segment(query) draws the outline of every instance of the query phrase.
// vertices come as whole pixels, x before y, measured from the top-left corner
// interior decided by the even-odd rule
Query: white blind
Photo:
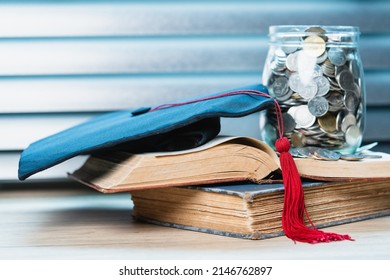
[[[368,110],[365,141],[380,141],[380,149],[390,152],[390,131],[387,126],[390,115],[390,1],[234,1],[225,1],[82,1],[12,1],[0,3],[0,180],[15,180],[20,151],[33,141],[78,123],[102,112],[162,103],[182,98],[259,82],[268,46],[267,34],[269,25],[288,24],[355,25],[361,28],[361,54],[365,70]],[[258,136],[257,116],[250,116],[242,120],[229,119],[223,121],[223,132]],[[57,173],[42,173],[34,178],[65,177],[65,171],[70,171],[80,163],[81,159],[60,166]]]

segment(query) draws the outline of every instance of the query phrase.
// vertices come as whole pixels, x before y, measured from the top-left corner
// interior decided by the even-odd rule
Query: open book
[[[141,189],[209,184],[246,181],[258,182],[266,182],[272,179],[281,179],[278,155],[266,144],[256,139],[247,137],[218,137],[204,145],[194,149],[176,152],[133,154],[122,151],[111,150],[90,156],[83,166],[70,175],[70,177],[103,192],[109,193],[114,192],[121,192]],[[384,153],[381,159],[365,159],[358,161],[326,161],[307,158],[296,158],[295,161],[301,177],[327,181],[350,181],[356,179],[390,179],[390,157]]]

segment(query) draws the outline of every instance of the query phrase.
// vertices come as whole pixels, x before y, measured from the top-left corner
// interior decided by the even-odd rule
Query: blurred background
[[[390,1],[299,1],[268,0],[260,1],[220,1],[216,0],[170,1],[15,1],[0,1],[0,182],[17,182],[17,169],[20,153],[31,142],[81,122],[103,112],[157,104],[259,82],[268,47],[268,26],[273,25],[349,25],[360,26],[361,33],[360,51],[364,67],[367,93],[367,119],[363,143],[380,142],[374,150],[390,152]],[[224,119],[222,133],[259,137],[258,115],[254,114],[243,119]],[[78,157],[30,178],[42,180],[64,179],[67,173],[79,167],[85,158]]]

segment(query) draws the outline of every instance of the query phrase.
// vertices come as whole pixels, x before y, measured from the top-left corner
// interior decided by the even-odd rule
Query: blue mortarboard
[[[267,89],[262,85],[256,84],[228,91],[220,92],[175,103],[137,109],[132,111],[127,110],[104,114],[73,127],[33,143],[23,151],[19,163],[19,169],[18,173],[19,179],[23,180],[36,173],[46,169],[78,155],[89,154],[101,149],[119,148],[134,152],[178,150],[196,147],[203,144],[214,137],[219,133],[219,117],[241,117],[261,110],[274,104],[273,99],[256,94],[255,91],[268,93]]]
[[[132,111],[121,111],[102,115],[91,120],[33,143],[22,153],[19,164],[19,178],[23,180],[38,172],[78,155],[91,153],[105,149],[123,149],[135,152],[166,150],[176,150],[190,148],[203,144],[217,135],[220,128],[219,117],[241,117],[275,105],[279,136],[275,143],[275,147],[279,154],[284,186],[284,204],[282,216],[282,224],[285,235],[296,241],[312,243],[336,241],[341,240],[352,240],[350,236],[346,235],[324,232],[317,229],[309,218],[304,201],[304,194],[296,165],[289,151],[290,144],[287,138],[283,137],[284,129],[281,109],[276,101],[266,94],[267,90],[264,86],[259,84],[169,104],[142,108]],[[304,216],[311,222],[311,227],[306,227]]]

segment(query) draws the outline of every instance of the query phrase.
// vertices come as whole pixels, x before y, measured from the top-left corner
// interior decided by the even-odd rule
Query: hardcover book
[[[161,225],[239,238],[262,239],[284,235],[281,224],[283,203],[283,184],[240,184],[198,187],[180,187],[140,190],[131,191],[131,196],[134,203],[133,216],[138,220]],[[384,216],[390,214],[390,180],[362,180],[350,182],[302,182],[305,194],[305,202],[312,221],[320,228]]]

